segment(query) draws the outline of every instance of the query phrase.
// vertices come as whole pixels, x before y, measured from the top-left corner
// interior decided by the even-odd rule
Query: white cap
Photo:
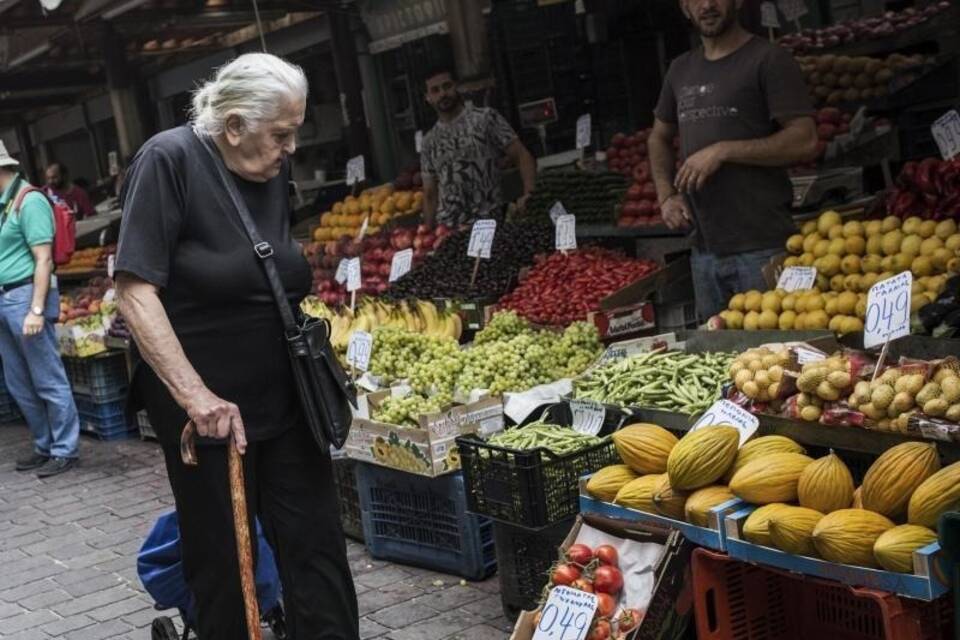
[[[19,161],[11,156],[8,152],[2,140],[0,140],[0,167],[20,166]]]

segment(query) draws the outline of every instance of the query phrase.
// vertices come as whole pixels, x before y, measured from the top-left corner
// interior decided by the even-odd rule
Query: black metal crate
[[[558,549],[575,522],[575,518],[570,517],[539,531],[534,531],[499,522],[494,523],[494,538],[497,558],[501,600],[504,613],[508,620],[513,620],[523,610],[534,610],[538,606],[552,566],[558,560]]]
[[[336,458],[332,460],[334,481],[340,505],[340,516],[343,529],[345,535],[360,542],[364,541],[361,510],[356,475],[356,461],[346,458]]]

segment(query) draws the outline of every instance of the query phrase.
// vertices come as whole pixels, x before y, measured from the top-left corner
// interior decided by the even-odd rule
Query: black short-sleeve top
[[[202,140],[188,127],[180,127],[157,134],[143,145],[131,164],[120,197],[123,214],[115,271],[126,272],[157,286],[164,309],[189,361],[213,393],[238,405],[251,442],[277,435],[301,418],[281,321],[264,272]],[[288,194],[288,168],[286,164],[278,176],[266,182],[251,182],[231,174],[263,238],[273,246],[275,260],[291,303],[296,308],[311,288],[311,271],[299,245],[290,234],[291,215]],[[131,391],[147,409],[161,442],[176,443],[187,416],[146,363],[137,363]]]

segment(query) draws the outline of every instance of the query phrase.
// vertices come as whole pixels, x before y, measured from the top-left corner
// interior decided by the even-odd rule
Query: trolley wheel
[[[177,631],[172,619],[164,616],[153,619],[151,630],[151,640],[180,640],[180,636]]]

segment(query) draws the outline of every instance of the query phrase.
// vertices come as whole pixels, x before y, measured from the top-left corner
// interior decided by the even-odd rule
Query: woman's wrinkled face
[[[296,133],[304,122],[305,102],[289,100],[282,104],[277,116],[273,121],[259,123],[253,131],[244,126],[243,122],[238,119],[234,121],[228,118],[225,134],[228,144],[228,163],[231,169],[246,179],[257,182],[265,182],[277,176],[282,168],[284,160],[296,151]]]

